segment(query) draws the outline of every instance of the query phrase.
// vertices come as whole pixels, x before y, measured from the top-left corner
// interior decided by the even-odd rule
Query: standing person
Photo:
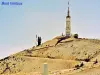
[[[41,39],[42,41],[41,37],[38,36],[38,46],[41,45]]]

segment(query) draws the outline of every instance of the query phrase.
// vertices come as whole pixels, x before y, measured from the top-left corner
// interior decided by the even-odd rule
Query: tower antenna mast
[[[69,7],[70,7],[69,0],[68,2],[68,14],[66,15],[70,16],[70,12]]]
[[[68,10],[66,18],[66,36],[71,36],[71,19],[69,6],[69,0],[68,2]]]

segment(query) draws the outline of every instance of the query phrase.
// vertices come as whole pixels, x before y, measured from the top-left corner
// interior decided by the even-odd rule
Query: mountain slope
[[[86,61],[86,59],[90,59],[90,62],[92,62],[97,59],[99,62],[100,60],[100,40],[92,39],[81,39],[81,38],[79,39],[69,38],[61,40],[57,45],[54,45],[58,42],[58,38],[60,37],[57,37],[44,43],[40,46],[31,48],[32,49],[27,49],[25,50],[10,56],[0,60],[0,73],[3,74],[11,73],[14,74],[23,72],[24,73],[38,72],[42,72],[42,64],[46,62],[47,62],[49,67],[49,71],[53,71],[65,69],[71,69],[75,67],[75,65],[79,64],[83,61]],[[91,67],[88,65],[86,66],[84,67]],[[20,73],[19,75],[21,75]]]

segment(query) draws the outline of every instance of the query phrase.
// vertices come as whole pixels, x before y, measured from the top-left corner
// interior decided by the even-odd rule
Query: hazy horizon
[[[68,0],[48,0],[50,1],[44,0],[40,0],[36,1],[30,0],[31,1],[23,0],[15,0],[24,4],[20,6],[10,6],[0,5],[0,49],[1,50],[0,54],[0,58],[2,58],[11,54],[14,53],[18,52],[25,49],[30,48],[34,45],[35,45],[36,35],[36,34],[41,36],[43,40],[43,42],[47,40],[52,39],[53,37],[61,35],[63,33],[65,33],[65,24],[66,20],[65,18],[67,14],[68,4]],[[99,35],[100,29],[100,21],[99,23],[100,17],[100,1],[98,0],[77,0],[70,0],[70,6],[71,24],[71,29],[73,34],[76,33],[80,34],[79,35],[79,37],[93,38],[97,38],[98,40],[100,37],[100,33]],[[6,1],[5,0],[1,0],[0,3],[1,4],[2,1]],[[6,0],[8,1],[14,1],[12,0]]]

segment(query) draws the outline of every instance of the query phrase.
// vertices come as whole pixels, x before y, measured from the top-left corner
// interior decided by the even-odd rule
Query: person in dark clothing
[[[38,36],[38,46],[41,45],[41,41],[42,41],[41,37]]]

